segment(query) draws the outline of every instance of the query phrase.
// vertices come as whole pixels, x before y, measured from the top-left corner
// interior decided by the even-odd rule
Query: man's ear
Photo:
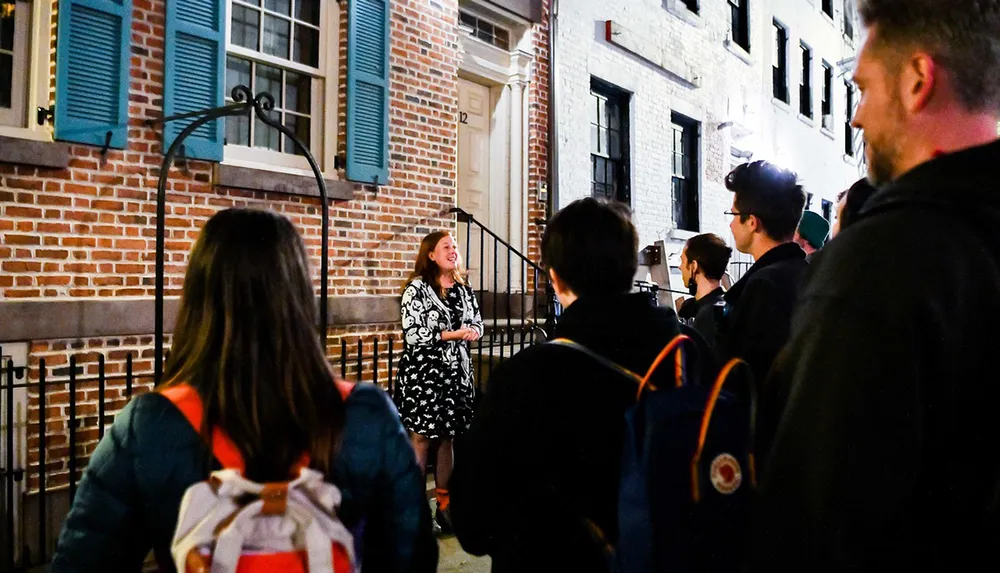
[[[901,68],[898,79],[898,85],[893,87],[900,90],[902,106],[911,114],[918,112],[927,107],[934,93],[940,71],[931,56],[926,53],[918,52],[912,56],[908,62]]]

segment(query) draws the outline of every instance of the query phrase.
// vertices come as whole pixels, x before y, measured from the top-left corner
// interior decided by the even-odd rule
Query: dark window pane
[[[250,125],[248,116],[230,116],[225,118],[226,132],[226,144],[233,145],[250,146]]]
[[[599,146],[599,142],[598,133],[599,129],[597,125],[593,124],[590,124],[590,130],[591,152],[596,154],[600,152]]]
[[[611,158],[616,160],[621,159],[622,155],[620,131],[615,130],[608,130],[608,139],[609,155]]]
[[[608,119],[607,124],[610,128],[618,130],[621,129],[621,108],[618,101],[612,100],[607,101],[607,108]]]
[[[293,56],[293,60],[308,66],[317,67],[319,58],[319,32],[315,29],[300,25],[296,25],[294,35]]]
[[[298,20],[307,22],[318,26],[320,22],[320,0],[296,0],[295,16]]]
[[[461,23],[469,27],[473,28],[474,31],[477,27],[477,19],[473,15],[463,12],[459,14]]]
[[[231,23],[231,40],[233,44],[254,50],[258,50],[259,12],[249,8],[233,4],[233,9]]]
[[[267,9],[286,15],[290,15],[290,0],[264,0],[264,5]]]
[[[482,40],[488,43],[493,43],[494,38],[492,34],[480,28],[477,32],[477,37]]]
[[[279,151],[279,145],[281,137],[280,132],[276,129],[266,125],[258,117],[255,121],[254,129],[255,133],[254,138],[254,146]],[[277,118],[276,113],[272,112],[268,116],[272,118]]]
[[[231,56],[227,56],[226,84],[226,91],[225,96],[230,97],[233,88],[240,85],[251,87],[251,62]]]
[[[15,14],[17,2],[9,3],[4,3],[0,4],[0,50],[12,51],[14,44],[14,36]],[[10,9],[5,8],[10,5]]]
[[[5,108],[12,108],[12,75],[13,59],[11,55],[5,54],[0,54],[0,107]]]
[[[282,71],[278,68],[261,64],[256,64],[256,79],[255,94],[264,92],[268,93],[274,97],[276,106],[280,108],[283,107],[281,76]]]
[[[606,177],[605,179],[608,184],[611,184],[613,189],[617,189],[617,163],[610,161],[605,162],[606,173]]]
[[[606,183],[606,170],[605,166],[606,162],[603,158],[599,157],[593,157],[594,169],[594,181],[598,183]]]
[[[509,49],[510,42],[509,39],[509,34],[507,30],[499,28],[495,28],[495,44],[499,47],[503,49]]]
[[[604,155],[609,155],[608,129],[601,127],[598,134],[599,140],[598,147],[599,145],[599,152]]]
[[[598,121],[599,125],[607,127],[608,124],[606,108],[607,103],[605,99],[598,97],[597,100],[597,107]]]
[[[289,110],[296,111],[305,114],[311,114],[311,92],[312,78],[308,76],[303,75],[292,72],[286,72],[286,93],[285,108]]]
[[[308,148],[310,147],[311,127],[311,123],[310,118],[306,117],[290,115],[286,115],[285,126],[293,130],[300,141]],[[305,155],[286,135],[284,143],[284,152],[299,155]]]
[[[289,21],[277,17],[264,15],[263,40],[263,52],[267,54],[276,56],[285,59],[289,59],[289,47],[290,25]]]

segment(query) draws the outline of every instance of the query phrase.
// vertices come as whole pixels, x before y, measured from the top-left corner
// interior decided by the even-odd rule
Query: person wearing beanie
[[[798,227],[795,233],[794,241],[807,253],[807,259],[824,246],[830,231],[830,223],[823,216],[811,211],[804,211]]]

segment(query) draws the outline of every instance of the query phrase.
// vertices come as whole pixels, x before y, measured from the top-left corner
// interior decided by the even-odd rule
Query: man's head
[[[752,254],[758,246],[770,243],[782,243],[791,241],[802,215],[805,204],[805,194],[795,173],[765,161],[757,161],[737,166],[726,178],[726,186],[734,195],[730,228],[734,236],[735,246],[739,251]]]
[[[830,223],[823,216],[811,211],[805,211],[803,214],[795,234],[795,242],[801,246],[808,254],[814,253],[823,247],[826,241],[830,231]]]
[[[726,271],[732,250],[718,235],[707,233],[692,237],[686,244],[681,254],[681,261],[680,268],[684,284],[690,286],[691,281],[700,275],[713,282],[718,282]]]
[[[869,34],[858,55],[854,80],[862,94],[852,124],[863,130],[870,178],[877,187],[894,179],[917,165],[932,158],[937,151],[948,152],[985,143],[996,137],[996,120],[1000,107],[1000,0],[859,0],[859,11]],[[992,137],[987,129],[992,121]]]
[[[542,242],[542,263],[549,273],[556,291],[564,305],[578,297],[593,297],[623,294],[631,291],[638,262],[638,236],[625,208],[589,198],[573,202],[554,215],[548,224]]]
[[[842,192],[838,197],[838,214],[831,230],[831,237],[834,237],[856,221],[860,216],[861,209],[870,197],[876,192],[876,188],[865,178],[861,178],[848,189]]]

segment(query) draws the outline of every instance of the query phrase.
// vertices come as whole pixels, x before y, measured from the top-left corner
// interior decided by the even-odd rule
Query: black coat
[[[637,386],[632,380],[614,375],[578,351],[555,345],[540,345],[523,350],[502,364],[492,375],[472,426],[462,443],[450,483],[452,516],[458,539],[469,553],[492,555],[494,572],[603,571],[604,564],[597,545],[582,525],[583,516],[592,520],[614,541],[617,537],[616,505],[626,409],[635,402]],[[674,311],[653,306],[647,295],[630,295],[608,299],[579,299],[563,312],[555,336],[570,338],[634,372],[644,373],[661,349],[680,331]]]
[[[756,384],[760,388],[776,356],[788,339],[793,308],[797,298],[802,276],[808,266],[805,260],[805,253],[796,243],[786,243],[773,248],[764,254],[725,295],[727,318],[723,322],[722,359],[738,357],[747,361],[753,371]]]
[[[790,343],[775,365],[769,387],[780,391],[787,403],[760,485],[756,571],[966,571],[995,569],[995,547],[1000,535],[1000,437],[996,424],[1000,395],[997,359],[1000,355],[1000,186],[995,169],[1000,163],[999,142],[938,158],[917,167],[871,197],[859,221],[828,244],[816,258],[807,276]]]

